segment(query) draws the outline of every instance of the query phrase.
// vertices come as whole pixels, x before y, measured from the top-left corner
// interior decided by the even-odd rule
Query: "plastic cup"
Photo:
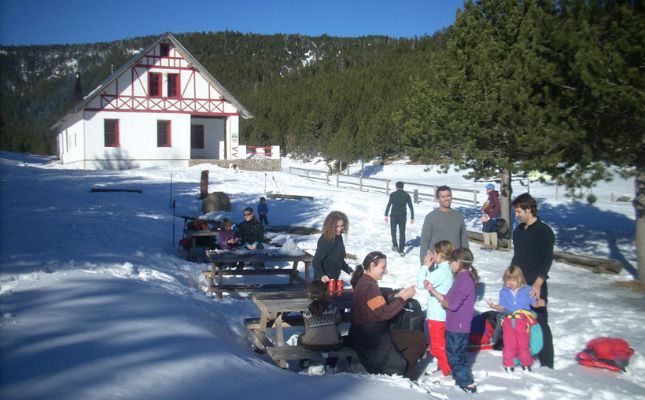
[[[330,279],[327,284],[328,284],[327,289],[329,293],[333,293],[335,291],[336,287],[336,282],[334,279]]]

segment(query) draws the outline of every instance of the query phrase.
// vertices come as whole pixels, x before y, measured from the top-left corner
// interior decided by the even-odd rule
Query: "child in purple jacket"
[[[454,250],[450,257],[450,265],[455,277],[453,284],[445,296],[440,293],[431,285],[425,286],[437,299],[447,311],[446,320],[446,352],[455,382],[461,389],[468,393],[475,393],[477,389],[473,377],[471,368],[467,362],[468,342],[472,318],[474,313],[475,295],[475,289],[478,279],[477,271],[472,265],[474,258],[472,252],[466,248]]]
[[[235,232],[232,227],[232,222],[228,219],[224,219],[221,223],[221,227],[218,233],[218,242],[220,249],[225,250],[231,250],[236,249],[239,245],[240,239],[236,236]]]

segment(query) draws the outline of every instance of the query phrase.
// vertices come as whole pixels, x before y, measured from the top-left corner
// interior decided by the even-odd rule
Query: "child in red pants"
[[[426,288],[426,282],[428,282],[442,294],[446,294],[452,285],[453,279],[453,275],[449,263],[449,259],[453,249],[452,243],[444,240],[436,243],[433,251],[428,250],[424,258],[424,263],[421,267],[418,275],[417,286],[420,290]],[[445,376],[451,373],[451,369],[447,359],[445,347],[445,326],[446,312],[437,299],[433,295],[429,293],[426,312],[427,314],[427,323],[430,342],[430,354],[437,359],[438,368]]]

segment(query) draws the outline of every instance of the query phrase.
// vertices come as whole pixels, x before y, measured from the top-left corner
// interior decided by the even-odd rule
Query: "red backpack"
[[[624,372],[634,351],[625,340],[619,338],[603,337],[592,339],[588,342],[585,349],[577,354],[576,358],[581,365],[599,368],[605,368],[616,372],[620,371]]]

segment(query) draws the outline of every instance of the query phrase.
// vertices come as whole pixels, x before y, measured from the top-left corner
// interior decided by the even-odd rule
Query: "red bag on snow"
[[[634,353],[634,351],[625,340],[619,338],[603,337],[592,339],[588,342],[585,349],[577,354],[576,358],[581,365],[599,368],[605,368],[614,371],[625,371],[630,359]]]

